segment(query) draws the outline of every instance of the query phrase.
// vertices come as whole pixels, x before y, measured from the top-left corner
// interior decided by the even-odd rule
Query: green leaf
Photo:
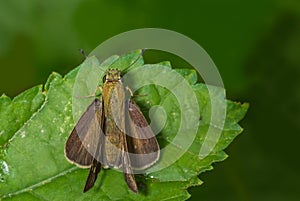
[[[152,65],[153,68],[164,66],[184,77],[192,89],[198,102],[200,122],[199,127],[194,140],[186,151],[181,146],[173,142],[181,121],[185,121],[181,115],[184,111],[180,111],[180,105],[174,94],[170,93],[166,88],[152,84],[139,89],[135,94],[140,94],[133,97],[147,118],[149,109],[153,106],[158,105],[162,107],[166,113],[166,123],[157,138],[162,149],[169,146],[175,151],[184,151],[181,157],[167,167],[155,172],[149,171],[161,166],[169,159],[163,153],[158,163],[146,171],[145,175],[135,175],[139,188],[139,194],[132,193],[126,185],[122,172],[110,169],[101,171],[94,188],[86,193],[82,193],[88,170],[79,169],[66,161],[64,154],[64,145],[75,123],[72,108],[75,100],[73,90],[78,72],[86,66],[98,67],[100,62],[94,57],[89,57],[78,67],[63,77],[56,73],[52,73],[44,87],[44,92],[41,86],[34,87],[24,92],[12,100],[4,95],[0,96],[0,198],[4,200],[146,200],[185,200],[189,198],[188,187],[199,185],[203,183],[197,178],[201,172],[212,169],[211,163],[224,160],[227,156],[224,150],[238,134],[242,132],[242,128],[237,124],[244,116],[248,108],[248,103],[242,104],[230,101],[226,101],[227,109],[224,128],[217,127],[211,120],[211,109],[213,104],[224,101],[224,89],[197,83],[197,75],[194,70],[186,69],[180,69],[172,70],[168,62]],[[124,69],[137,60],[129,69],[145,68],[139,50],[120,57],[115,55],[101,64],[102,69],[121,66],[120,68]],[[199,159],[199,151],[204,142],[207,130],[212,127],[217,132],[221,133],[219,141],[205,158]],[[101,84],[103,72],[98,75],[89,73],[89,82],[81,84],[88,86],[90,81],[94,79],[92,86]],[[157,119],[153,119],[154,124],[165,118],[165,116],[155,112]],[[84,99],[81,114],[91,100]],[[189,105],[189,97],[184,102]]]

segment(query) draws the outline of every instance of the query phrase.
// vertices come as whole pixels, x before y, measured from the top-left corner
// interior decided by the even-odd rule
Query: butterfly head
[[[114,81],[119,81],[121,78],[121,71],[115,68],[112,68],[110,69],[106,72],[105,81],[109,81],[107,82]]]

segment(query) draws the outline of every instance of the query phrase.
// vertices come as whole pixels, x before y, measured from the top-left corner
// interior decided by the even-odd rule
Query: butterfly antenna
[[[145,48],[144,47],[141,51],[141,53],[136,60],[134,60],[128,67],[124,68],[127,69],[131,67],[133,65],[143,56],[147,49]]]
[[[88,57],[85,51],[81,48],[77,50],[86,58]]]

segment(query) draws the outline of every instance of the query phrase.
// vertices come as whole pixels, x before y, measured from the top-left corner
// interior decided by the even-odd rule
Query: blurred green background
[[[50,1],[29,0],[25,1],[17,0],[0,0],[0,94],[4,93],[11,97],[35,85],[44,83],[51,72],[56,71],[63,75],[78,65],[84,59],[77,49],[82,48],[88,53],[103,41],[117,34],[136,28],[156,27],[170,29],[186,35],[200,44],[210,55],[219,69],[225,85],[229,99],[250,102],[250,108],[246,117],[240,124],[246,129],[226,150],[230,157],[225,162],[214,164],[214,170],[200,175],[205,184],[188,190],[193,194],[191,200],[216,201],[265,201],[300,200],[300,170],[299,161],[300,132],[300,1],[285,0],[265,1],[254,0],[250,2],[228,1],[221,3],[214,1],[184,1],[134,0],[120,1],[96,0]],[[173,66],[181,67],[174,61]]]

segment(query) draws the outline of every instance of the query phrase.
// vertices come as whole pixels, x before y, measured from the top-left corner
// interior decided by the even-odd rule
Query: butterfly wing
[[[132,168],[139,170],[140,169],[145,169],[151,166],[158,161],[160,153],[159,145],[151,128],[148,124],[145,118],[139,108],[133,100],[129,100],[128,105],[127,119],[128,133],[126,137],[128,150],[130,158]]]
[[[81,117],[76,125],[72,131],[65,145],[65,155],[68,160],[73,163],[82,168],[86,168],[91,167],[93,162],[94,156],[100,157],[101,143],[101,129],[103,125],[103,120],[102,103],[99,99],[95,99],[89,106]]]
[[[125,179],[126,182],[128,187],[135,193],[137,194],[138,192],[138,190],[134,175],[132,170],[131,163],[128,153],[126,149],[128,148],[124,147],[123,155],[122,160],[123,158],[122,167]],[[126,147],[126,144],[125,145]]]
[[[89,174],[87,178],[85,186],[83,192],[86,192],[93,187],[97,178],[99,171],[100,173],[101,167],[101,163],[99,162],[95,159],[93,159],[92,165],[90,169]]]

